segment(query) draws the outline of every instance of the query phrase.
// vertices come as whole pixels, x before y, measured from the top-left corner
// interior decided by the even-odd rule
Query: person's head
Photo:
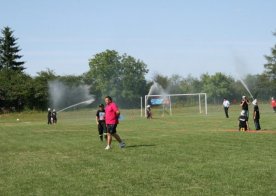
[[[50,107],[49,109],[48,107],[48,111],[51,111]]]
[[[106,96],[105,99],[105,103],[108,104],[112,102],[112,98],[110,96]]]
[[[53,113],[54,112],[57,110],[53,109]]]
[[[98,109],[102,109],[100,110],[104,109],[104,105],[102,104],[101,103],[98,107],[100,108]]]
[[[246,98],[246,96],[242,96],[242,99],[245,100]]]
[[[252,103],[253,105],[257,105],[257,99],[254,99]]]
[[[150,108],[152,106],[148,105],[147,104],[147,108]]]

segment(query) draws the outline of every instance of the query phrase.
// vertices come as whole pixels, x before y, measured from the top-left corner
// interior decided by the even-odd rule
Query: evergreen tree
[[[2,36],[4,37],[0,37],[0,70],[6,69],[7,70],[12,70],[21,72],[25,69],[23,66],[24,62],[19,60],[22,56],[18,54],[20,50],[16,42],[17,40],[18,39],[13,36],[13,31],[8,27],[4,27],[4,28],[2,31]]]

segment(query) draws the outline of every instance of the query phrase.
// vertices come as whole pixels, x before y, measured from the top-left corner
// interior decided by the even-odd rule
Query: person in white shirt
[[[226,99],[228,98],[224,98],[223,103],[224,111],[227,119],[228,117],[229,119],[228,110],[230,106],[230,102]]]

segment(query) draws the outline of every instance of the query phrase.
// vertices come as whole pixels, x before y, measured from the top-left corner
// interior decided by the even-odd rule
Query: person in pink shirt
[[[118,134],[116,129],[119,122],[120,111],[119,110],[118,106],[113,102],[111,97],[106,95],[105,100],[106,105],[105,110],[105,119],[107,130],[107,145],[105,149],[108,150],[111,148],[112,139],[112,135],[119,143],[120,148],[123,148],[127,145],[122,140]]]
[[[273,96],[271,99],[271,105],[274,112],[276,112],[276,101]]]

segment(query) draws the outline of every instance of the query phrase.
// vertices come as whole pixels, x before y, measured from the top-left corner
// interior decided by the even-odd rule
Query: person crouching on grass
[[[96,113],[96,122],[98,126],[98,130],[99,136],[101,141],[103,141],[103,136],[106,140],[107,139],[106,128],[105,117],[105,113],[104,106],[105,105],[101,104],[100,103],[99,108]]]
[[[246,116],[246,111],[242,110],[241,113],[241,114],[238,119],[239,121],[239,131],[245,131],[249,130],[248,119],[247,114]]]
[[[105,149],[105,150],[109,150],[111,147],[112,139],[112,135],[119,143],[120,148],[124,148],[126,144],[125,144],[117,133],[116,129],[119,122],[119,120],[120,112],[118,106],[113,102],[111,97],[110,96],[106,96],[105,98],[106,108],[105,106],[105,111],[106,119],[105,117],[107,129],[107,145]]]

